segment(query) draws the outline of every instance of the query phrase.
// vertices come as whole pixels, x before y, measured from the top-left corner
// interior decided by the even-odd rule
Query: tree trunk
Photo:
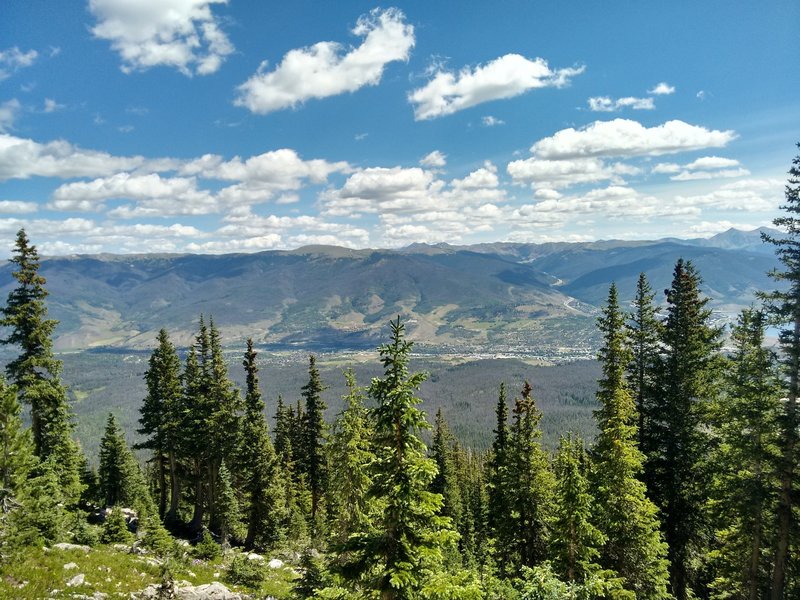
[[[195,476],[195,489],[194,510],[192,519],[189,525],[189,529],[194,532],[201,532],[203,525],[204,508],[203,479],[203,470],[199,460],[195,460],[194,474]]]
[[[181,496],[180,481],[177,471],[177,463],[174,451],[170,450],[168,454],[170,485],[170,507],[166,517],[166,522],[176,522],[178,515],[179,504]]]
[[[167,496],[166,469],[165,459],[163,453],[163,452],[159,452],[157,461],[158,465],[159,481],[159,516],[162,522],[166,514]]]

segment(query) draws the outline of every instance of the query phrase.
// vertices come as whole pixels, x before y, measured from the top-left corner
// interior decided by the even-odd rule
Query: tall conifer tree
[[[782,326],[779,339],[786,400],[780,422],[781,437],[780,490],[778,509],[778,530],[775,548],[771,595],[771,600],[782,600],[784,596],[793,534],[797,527],[795,513],[798,460],[798,428],[800,424],[797,405],[800,400],[800,215],[800,155],[796,155],[792,162],[781,208],[786,213],[773,221],[774,225],[786,233],[778,235],[762,235],[763,240],[776,246],[776,254],[783,265],[783,269],[772,271],[771,276],[778,282],[785,283],[785,288],[766,295],[774,320]]]
[[[31,405],[31,424],[35,453],[42,462],[53,456],[53,464],[59,478],[66,501],[70,504],[77,502],[82,489],[79,472],[80,452],[71,437],[72,426],[66,391],[60,379],[62,364],[53,354],[52,334],[58,322],[47,317],[45,278],[39,274],[40,260],[36,247],[31,243],[23,228],[17,234],[11,262],[15,268],[12,274],[18,285],[9,293],[6,306],[0,309],[0,325],[6,327],[8,332],[2,343],[20,348],[20,355],[6,365],[6,371],[11,382],[16,385],[21,399]]]
[[[539,424],[542,415],[536,406],[530,384],[525,381],[521,394],[515,401],[509,439],[509,517],[513,538],[507,542],[515,554],[515,564],[516,568],[536,566],[547,558],[550,512],[554,483],[547,456],[541,445],[541,431]]]
[[[631,362],[631,350],[626,344],[624,324],[625,318],[619,306],[616,285],[612,284],[602,316],[597,321],[603,337],[603,345],[598,355],[603,371],[597,396],[601,408],[596,413],[599,432],[593,453],[593,487],[595,491],[597,511],[597,525],[605,537],[601,550],[599,563],[603,567],[614,571],[624,578],[624,586],[642,600],[667,598],[668,577],[665,545],[661,539],[656,507],[646,496],[646,487],[640,480],[643,457],[637,446],[637,420],[634,402],[625,378],[625,370]]]
[[[409,374],[408,363],[412,343],[405,339],[404,327],[399,318],[391,323],[391,341],[379,348],[385,371],[383,378],[374,378],[368,392],[377,403],[373,416],[375,429],[374,444],[376,456],[369,500],[381,508],[372,512],[371,524],[352,536],[347,546],[349,557],[344,571],[348,579],[375,593],[383,600],[409,600],[418,598],[422,585],[441,564],[443,546],[455,536],[449,528],[449,519],[438,515],[442,502],[442,496],[429,491],[429,486],[436,473],[436,463],[426,456],[426,446],[419,436],[420,430],[430,428],[424,413],[416,406],[420,401],[414,394],[426,377],[423,373]]]
[[[657,402],[648,416],[646,439],[652,440],[645,465],[649,492],[662,513],[662,526],[669,549],[671,592],[679,600],[687,600],[695,583],[696,574],[693,568],[701,540],[708,531],[702,508],[708,488],[708,470],[703,466],[708,455],[707,421],[709,404],[717,391],[720,362],[718,353],[721,330],[711,324],[711,311],[706,306],[708,299],[702,297],[699,288],[701,280],[692,264],[679,259],[676,264],[672,283],[667,292],[667,314],[662,336],[663,351],[656,366]]]
[[[325,456],[323,447],[325,434],[324,412],[327,407],[322,399],[321,394],[324,389],[316,363],[315,356],[311,355],[309,359],[309,381],[302,389],[302,395],[305,401],[305,409],[302,416],[302,463],[303,471],[306,477],[311,495],[311,512],[310,517],[314,536],[318,533],[318,514],[320,510],[326,481],[326,471]]]
[[[178,471],[179,445],[183,420],[183,393],[181,385],[180,359],[175,348],[171,342],[167,330],[162,328],[157,337],[158,345],[149,358],[145,379],[147,387],[147,394],[141,407],[138,433],[148,437],[135,447],[152,450],[155,464],[158,487],[158,506],[160,518],[172,521],[177,518],[177,512],[180,498],[180,479]],[[167,497],[170,505],[167,515]]]
[[[17,399],[17,389],[12,385],[8,385],[4,378],[0,375],[0,515],[6,514],[12,507],[17,496],[35,463],[33,452],[33,446],[29,430],[23,428],[22,420],[20,416],[21,408]]]
[[[734,348],[726,376],[725,392],[715,405],[713,423],[717,442],[710,461],[714,468],[714,479],[710,494],[710,508],[714,519],[716,547],[712,553],[716,576],[712,584],[716,597],[756,600],[767,597],[770,585],[771,547],[773,543],[777,505],[779,450],[780,385],[772,351],[764,346],[765,317],[763,312],[747,308],[742,312],[732,334]]]

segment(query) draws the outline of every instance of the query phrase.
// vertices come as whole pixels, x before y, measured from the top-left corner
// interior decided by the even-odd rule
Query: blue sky
[[[319,243],[361,247],[396,247],[418,242],[546,241],[708,236],[733,226],[747,229],[768,224],[779,212],[786,172],[800,139],[800,90],[796,78],[800,9],[795,1],[741,2],[402,2],[394,6],[360,2],[276,2],[187,0],[98,0],[67,2],[32,0],[0,3],[0,247],[9,248],[16,230],[24,225],[44,253],[145,252],[247,252]]]

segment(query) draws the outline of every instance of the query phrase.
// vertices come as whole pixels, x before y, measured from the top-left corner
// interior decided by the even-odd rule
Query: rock
[[[285,563],[281,560],[277,558],[272,558],[268,563],[268,567],[272,569],[278,569],[283,567]]]
[[[243,600],[242,595],[232,591],[222,584],[218,582],[196,586],[188,585],[181,585],[189,582],[176,582],[175,587],[175,598],[178,600]],[[158,597],[160,585],[152,584],[137,594],[130,596],[137,600],[153,600]]]
[[[257,561],[264,561],[264,557],[256,553],[248,553],[247,556],[248,560]]]
[[[66,584],[67,587],[75,587],[83,585],[85,581],[85,576],[83,573],[79,573],[69,580]]]
[[[131,548],[131,547],[125,544],[117,543],[111,545],[113,549],[123,552],[129,552]]]
[[[66,570],[72,570],[78,568],[78,566],[76,563],[72,562],[69,563],[65,564],[64,563],[63,568]]]
[[[68,543],[58,543],[53,546],[53,548],[64,551],[70,551],[72,550],[87,553],[90,551],[90,547],[85,545],[81,545]]]

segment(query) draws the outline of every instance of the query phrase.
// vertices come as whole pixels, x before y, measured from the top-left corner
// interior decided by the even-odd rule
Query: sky
[[[749,229],[769,224],[779,214],[787,172],[800,140],[800,85],[798,79],[800,7],[795,0],[630,2],[520,1],[401,2],[393,6],[357,1],[338,2],[230,0],[0,0],[0,254],[7,255],[17,230],[23,226],[43,254],[177,252],[209,253],[250,252],[325,243],[351,247],[401,247],[413,243],[537,242],[706,237],[733,227]]]

